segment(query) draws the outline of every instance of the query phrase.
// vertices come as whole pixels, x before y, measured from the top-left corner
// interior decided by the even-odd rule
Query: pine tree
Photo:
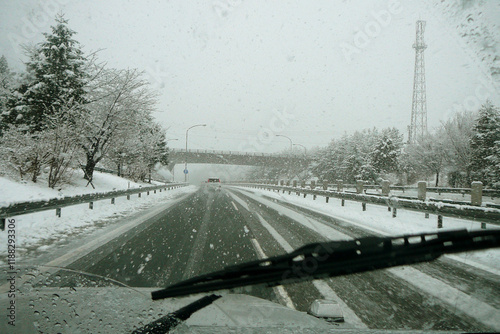
[[[482,182],[488,186],[496,186],[500,181],[500,176],[498,172],[498,163],[500,160],[500,151],[499,147],[500,143],[500,110],[494,106],[488,101],[479,111],[478,117],[474,126],[474,133],[471,140],[472,157],[471,162],[471,171],[473,171],[473,177]]]
[[[23,123],[29,125],[32,132],[41,130],[49,126],[47,121],[49,117],[56,116],[71,119],[70,111],[74,106],[85,103],[85,87],[87,79],[85,68],[86,60],[78,42],[71,37],[76,33],[67,26],[68,21],[60,15],[56,17],[56,25],[51,27],[52,33],[44,33],[45,41],[28,51],[29,59],[26,65],[27,69],[26,82],[18,88],[14,100],[9,121],[15,123]]]
[[[377,173],[384,172],[393,172],[397,170],[398,162],[399,150],[394,143],[391,138],[384,134],[380,139],[373,152],[371,156],[372,160],[373,167]]]
[[[10,69],[6,57],[2,55],[0,58],[0,137],[2,133],[6,128],[7,123],[5,122],[5,118],[8,117],[7,104],[10,95],[13,88],[14,82],[14,73]]]

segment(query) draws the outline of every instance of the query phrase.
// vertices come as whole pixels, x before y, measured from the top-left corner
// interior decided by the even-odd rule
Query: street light
[[[293,142],[292,142],[291,138],[287,137],[288,136],[276,134],[277,137],[283,137],[287,138],[290,142],[290,151],[292,151]]]
[[[187,168],[187,162],[188,144],[188,131],[192,128],[202,126],[206,126],[206,124],[198,124],[190,127],[186,130],[186,150],[185,155],[186,153],[185,160],[185,170],[184,168],[185,181],[183,182],[187,182],[187,172],[186,174]]]
[[[303,148],[304,148],[304,154],[307,155],[307,151],[306,147],[300,144],[293,144],[293,146],[299,146]]]

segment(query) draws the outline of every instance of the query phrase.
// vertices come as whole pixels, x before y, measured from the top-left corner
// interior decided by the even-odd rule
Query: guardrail
[[[472,190],[471,188],[458,188],[436,187],[426,187],[427,192],[431,192],[440,194],[445,193],[451,193],[465,195],[470,195]],[[339,186],[342,188],[351,188],[355,189],[357,186],[356,184],[332,183],[318,181],[306,182],[302,181],[302,186],[306,187],[319,186],[330,188],[338,188]],[[251,180],[249,181],[239,181],[243,183],[252,183],[256,182],[264,184],[279,185],[291,185],[292,182],[299,183],[295,180],[292,181],[288,180]],[[500,190],[492,189],[482,189],[483,196],[487,196],[493,198],[500,198]],[[401,191],[404,193],[409,190],[418,190],[418,187],[414,186],[402,186],[390,185],[388,189],[393,190]],[[379,190],[382,189],[382,185],[376,184],[364,184],[363,186],[365,190],[371,189],[375,189]]]
[[[302,193],[304,197],[311,194],[315,200],[317,196],[324,196],[327,204],[330,198],[336,198],[341,199],[341,205],[344,206],[346,200],[361,202],[363,211],[366,211],[366,203],[385,206],[392,212],[392,217],[397,217],[397,209],[403,209],[425,213],[427,219],[431,213],[437,215],[438,224],[438,228],[442,228],[443,220],[443,216],[468,219],[476,221],[482,222],[481,227],[486,228],[485,222],[500,225],[500,209],[488,207],[483,207],[460,203],[460,204],[442,202],[434,202],[415,199],[406,199],[393,196],[375,195],[370,195],[361,193],[341,192],[333,191],[329,190],[309,189],[302,187],[282,186],[266,184],[244,183],[237,182],[234,185],[278,191],[287,192],[290,194],[293,192],[300,196]]]
[[[111,199],[111,204],[114,204],[117,197],[127,196],[127,200],[129,200],[131,195],[138,194],[139,198],[143,192],[149,195],[150,192],[156,193],[157,189],[159,192],[182,187],[187,186],[187,183],[174,183],[170,184],[135,188],[123,190],[118,190],[102,193],[96,193],[68,196],[61,198],[54,198],[46,200],[13,203],[8,206],[0,207],[0,230],[4,231],[5,225],[5,220],[10,217],[56,209],[56,216],[61,217],[61,208],[73,205],[89,203],[89,209],[93,209],[93,202],[98,200]]]
[[[233,151],[208,150],[204,149],[188,149],[187,153],[197,153],[208,154],[231,155],[248,156],[259,157],[279,157],[286,158],[291,156],[284,153],[271,153],[255,152]],[[171,148],[170,151],[173,153],[184,153],[187,151],[184,149]]]

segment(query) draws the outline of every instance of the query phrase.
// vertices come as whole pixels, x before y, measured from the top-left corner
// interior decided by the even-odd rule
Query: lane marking
[[[148,213],[139,216],[122,225],[115,229],[111,230],[107,233],[93,239],[87,243],[59,257],[48,262],[43,265],[39,265],[39,269],[41,273],[44,272],[52,273],[57,272],[60,268],[49,268],[52,267],[64,267],[87,255],[101,246],[118,237],[136,226],[137,226],[175,205],[190,195],[189,193],[178,198],[167,204],[161,204],[155,207]],[[9,283],[6,283],[0,286],[0,293],[3,293],[9,290]],[[25,283],[25,279],[30,280],[29,274],[26,278],[22,276],[18,279],[19,284]],[[48,266],[42,271],[43,266]]]
[[[387,269],[389,272],[413,285],[427,293],[441,300],[452,307],[457,309],[496,331],[500,331],[500,310],[490,305],[460,291],[450,286],[445,283],[411,267],[398,267]]]
[[[284,302],[286,306],[294,310],[296,309],[290,297],[286,291],[283,286],[274,286],[273,289],[277,295],[281,298],[282,302]],[[262,259],[267,258],[266,254],[265,254],[257,240],[253,238],[250,239],[257,253],[259,258]]]
[[[423,291],[437,298],[446,304],[459,310],[480,322],[496,330],[500,330],[500,315],[500,311],[492,306],[466,294],[450,286],[445,283],[409,266],[404,267],[390,268],[386,270],[403,280],[409,283]],[[328,294],[335,291],[324,290],[324,294]],[[266,205],[263,198],[260,202]],[[317,285],[315,284],[319,291],[323,294]],[[325,283],[328,288],[330,287]],[[333,228],[328,226],[332,230]]]
[[[352,219],[349,219],[342,216],[336,216],[333,212],[314,207],[308,206],[306,204],[302,204],[288,201],[285,197],[280,196],[281,200],[298,207],[316,212],[320,214],[326,215],[333,218],[345,223],[354,225],[362,229],[384,236],[392,236],[392,234],[372,226],[367,225],[364,222]],[[453,260],[477,268],[495,275],[500,276],[500,270],[470,259],[465,259],[456,255],[450,254],[442,256]],[[237,188],[238,190],[247,192],[256,196],[258,196],[258,192],[251,189],[243,188]],[[295,220],[294,218],[290,217],[291,218]]]
[[[325,281],[317,279],[319,280],[313,280],[312,283],[324,298],[334,300],[339,304],[345,316],[346,322],[351,323],[357,326],[357,328],[369,328],[363,322],[355,313],[335,292]],[[259,214],[257,212],[256,214],[261,223],[270,233],[281,246],[288,252],[293,251],[293,247]]]
[[[264,219],[260,214],[256,213],[255,213],[259,219],[261,223],[269,232],[274,238],[284,249],[288,254],[294,250],[293,248],[279,233],[266,221]]]
[[[240,211],[239,210],[236,205],[232,200],[231,202],[234,207],[236,211]]]
[[[247,211],[251,211],[248,206],[246,202],[235,195],[231,192],[228,191],[229,196],[235,201],[245,208]]]

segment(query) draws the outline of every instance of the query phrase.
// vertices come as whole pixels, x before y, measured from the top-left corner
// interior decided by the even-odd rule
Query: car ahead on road
[[[220,178],[216,177],[209,177],[207,183],[211,188],[217,190],[215,191],[220,191],[221,189],[221,182]]]
[[[208,183],[219,183],[219,184],[221,183],[220,178],[215,177],[212,177],[208,178],[207,184]]]
[[[164,288],[154,287],[131,287],[114,279],[72,269],[52,266],[24,266],[15,264],[1,266],[0,277],[4,283],[0,288],[0,301],[8,320],[0,322],[0,333],[169,333],[224,333],[228,332],[261,333],[371,333],[370,329],[358,328],[353,323],[345,322],[341,307],[333,300],[318,299],[313,301],[308,312],[301,312],[272,301],[245,294],[250,285],[265,284],[272,287],[322,278],[347,275],[397,266],[432,261],[444,254],[500,247],[500,230],[468,231],[464,229],[436,233],[426,233],[394,237],[366,237],[353,240],[324,242],[308,244],[286,254],[226,267],[222,270],[189,278]],[[377,333],[400,333],[400,331],[377,329]],[[313,263],[315,270],[303,271]]]

